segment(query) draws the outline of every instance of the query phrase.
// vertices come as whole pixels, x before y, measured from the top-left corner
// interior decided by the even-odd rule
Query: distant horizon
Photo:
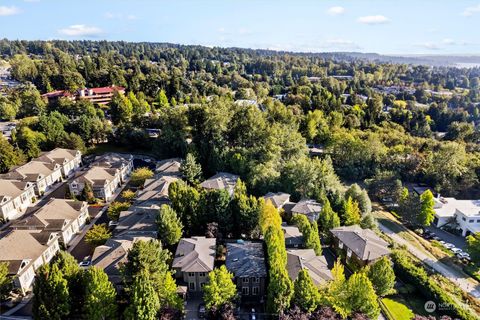
[[[176,1],[158,0],[116,0],[113,6],[111,0],[62,1],[58,0],[4,0],[0,6],[0,37],[30,40],[96,40],[140,42],[177,43],[228,48],[233,47],[304,53],[345,52],[376,53],[384,55],[480,55],[480,40],[475,34],[480,28],[480,0],[437,1],[433,0],[404,0],[400,3],[381,0],[333,0],[329,1],[303,0],[292,1],[284,0],[180,0]]]
[[[134,41],[120,40],[98,39],[63,39],[59,38],[55,39],[13,39],[4,37],[3,39],[10,41],[30,41],[53,42],[58,41],[75,42],[88,41],[100,43],[101,42],[122,42],[136,44],[146,43],[155,44],[165,44],[177,46],[195,46],[209,48],[232,49],[267,51],[282,53],[307,54],[353,54],[376,55],[387,57],[480,57],[480,53],[412,53],[390,53],[386,54],[377,52],[361,51],[295,51],[295,49],[290,50],[286,50],[266,48],[255,48],[235,46],[211,46],[199,44],[180,43],[156,41]]]

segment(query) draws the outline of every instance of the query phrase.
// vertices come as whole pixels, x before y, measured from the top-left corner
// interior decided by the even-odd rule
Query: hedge
[[[392,254],[392,259],[394,263],[394,268],[395,274],[406,282],[414,285],[425,298],[433,300],[438,303],[450,306],[449,310],[443,310],[444,313],[453,317],[458,317],[467,320],[474,320],[478,319],[476,316],[460,305],[433,280],[429,276],[427,272],[423,266],[415,264],[414,260],[407,255],[404,251],[396,250]]]

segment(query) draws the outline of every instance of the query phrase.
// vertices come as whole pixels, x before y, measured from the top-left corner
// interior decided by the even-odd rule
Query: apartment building
[[[0,218],[6,220],[11,220],[16,218],[23,214],[30,205],[35,201],[36,197],[35,198],[34,183],[15,180],[6,180],[0,179]]]
[[[50,151],[42,153],[39,157],[33,160],[49,164],[53,164],[58,163],[61,167],[61,171],[64,178],[70,177],[76,171],[80,168],[81,163],[82,159],[81,160],[82,155],[79,150],[74,150],[59,148],[57,148]]]

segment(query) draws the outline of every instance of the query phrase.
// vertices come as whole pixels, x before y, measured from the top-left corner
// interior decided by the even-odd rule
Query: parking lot
[[[470,261],[470,257],[466,250],[466,242],[464,238],[450,233],[436,227],[426,227],[424,232],[421,236],[425,239],[429,241],[437,241],[440,245],[449,250],[456,256],[460,259]]]

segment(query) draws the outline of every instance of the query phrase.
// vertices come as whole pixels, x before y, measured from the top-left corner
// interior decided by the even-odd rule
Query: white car
[[[449,249],[454,253],[457,254],[463,253],[463,251],[461,249],[457,248],[454,247],[454,248]]]
[[[444,246],[445,247],[449,249],[453,249],[456,248],[453,244],[449,243],[445,243]]]
[[[457,256],[459,259],[470,261],[471,259],[469,254],[464,252],[460,253],[458,253]]]

